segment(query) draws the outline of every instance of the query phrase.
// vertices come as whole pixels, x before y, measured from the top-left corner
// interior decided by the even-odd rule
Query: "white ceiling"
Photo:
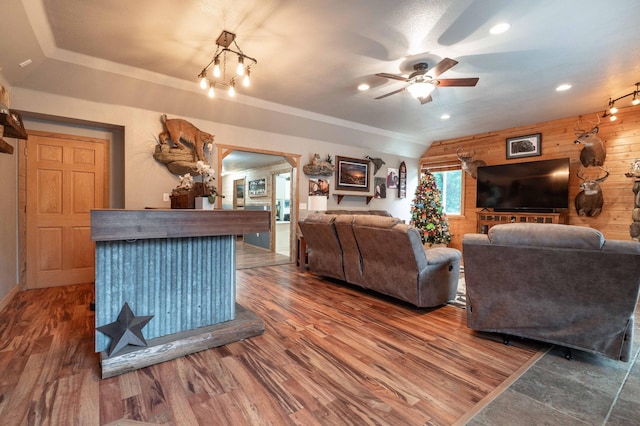
[[[610,99],[632,91],[640,77],[640,3],[636,0],[396,0],[79,0],[3,0],[0,33],[0,65],[3,75],[12,86],[116,104],[132,106],[296,136],[358,146],[380,152],[418,157],[435,141],[603,110]],[[240,48],[259,62],[252,71],[252,86],[231,101],[221,94],[211,101],[198,87],[197,76],[215,52],[215,40],[223,29],[236,33]],[[373,98],[403,87],[403,82],[376,77],[375,73],[408,73],[415,62],[426,61],[432,66],[446,56],[460,62],[440,77],[445,78],[480,77],[477,87],[438,87],[431,102],[422,106],[405,91],[377,101]],[[512,28],[502,35],[490,36],[489,28],[506,20]],[[571,83],[572,89],[563,93],[554,91],[560,83]],[[373,87],[365,93],[355,89],[363,81]],[[31,64],[22,68],[17,65],[30,58]],[[440,120],[444,113],[451,115],[450,120]]]

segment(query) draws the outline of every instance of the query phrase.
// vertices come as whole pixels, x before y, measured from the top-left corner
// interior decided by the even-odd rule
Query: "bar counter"
[[[124,210],[116,209],[91,210],[91,237],[96,243],[96,279],[95,284],[96,328],[115,322],[126,301],[136,316],[154,316],[142,330],[148,347],[127,346],[122,350],[106,356],[110,338],[96,330],[95,351],[101,353],[102,376],[105,378],[205,349],[260,334],[264,331],[264,324],[250,312],[235,303],[235,244],[237,234],[268,232],[270,228],[270,211],[166,209]]]

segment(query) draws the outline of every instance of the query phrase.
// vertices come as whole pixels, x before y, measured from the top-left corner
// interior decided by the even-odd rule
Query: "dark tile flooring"
[[[634,337],[634,355],[629,363],[617,361],[580,351],[573,351],[573,361],[566,360],[561,348],[554,346],[509,387],[465,424],[475,426],[528,425],[640,425],[640,325],[636,322]],[[640,317],[636,310],[636,320]]]

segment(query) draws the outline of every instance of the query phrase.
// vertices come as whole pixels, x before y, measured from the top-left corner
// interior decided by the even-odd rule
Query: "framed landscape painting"
[[[335,188],[336,190],[359,191],[367,192],[370,190],[369,171],[369,161],[364,159],[336,156],[336,179]]]
[[[248,192],[250,196],[255,197],[266,196],[267,194],[266,178],[261,178],[259,179],[249,180],[249,190]]]

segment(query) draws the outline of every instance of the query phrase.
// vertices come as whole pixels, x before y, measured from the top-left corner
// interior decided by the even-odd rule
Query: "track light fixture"
[[[211,98],[215,97],[215,89],[217,85],[228,89],[229,96],[235,96],[235,91],[236,81],[241,78],[243,87],[250,87],[250,75],[251,67],[257,64],[257,60],[243,53],[235,40],[236,34],[223,30],[216,41],[216,50],[212,59],[203,69],[198,75],[200,86],[203,90],[208,90],[208,94]],[[234,72],[227,71],[227,61],[229,56],[233,58],[234,54],[237,58],[237,64]],[[210,68],[213,68],[210,76],[207,75]],[[229,65],[229,69],[233,69],[233,65]],[[233,44],[234,48],[229,47]]]
[[[633,96],[631,104],[635,106],[640,104],[640,81],[635,84],[635,90],[625,95],[619,97],[615,99],[609,99],[608,110],[605,110],[602,117],[609,117],[610,121],[614,121],[618,119],[616,115],[619,110],[615,105],[615,103],[629,96]]]

